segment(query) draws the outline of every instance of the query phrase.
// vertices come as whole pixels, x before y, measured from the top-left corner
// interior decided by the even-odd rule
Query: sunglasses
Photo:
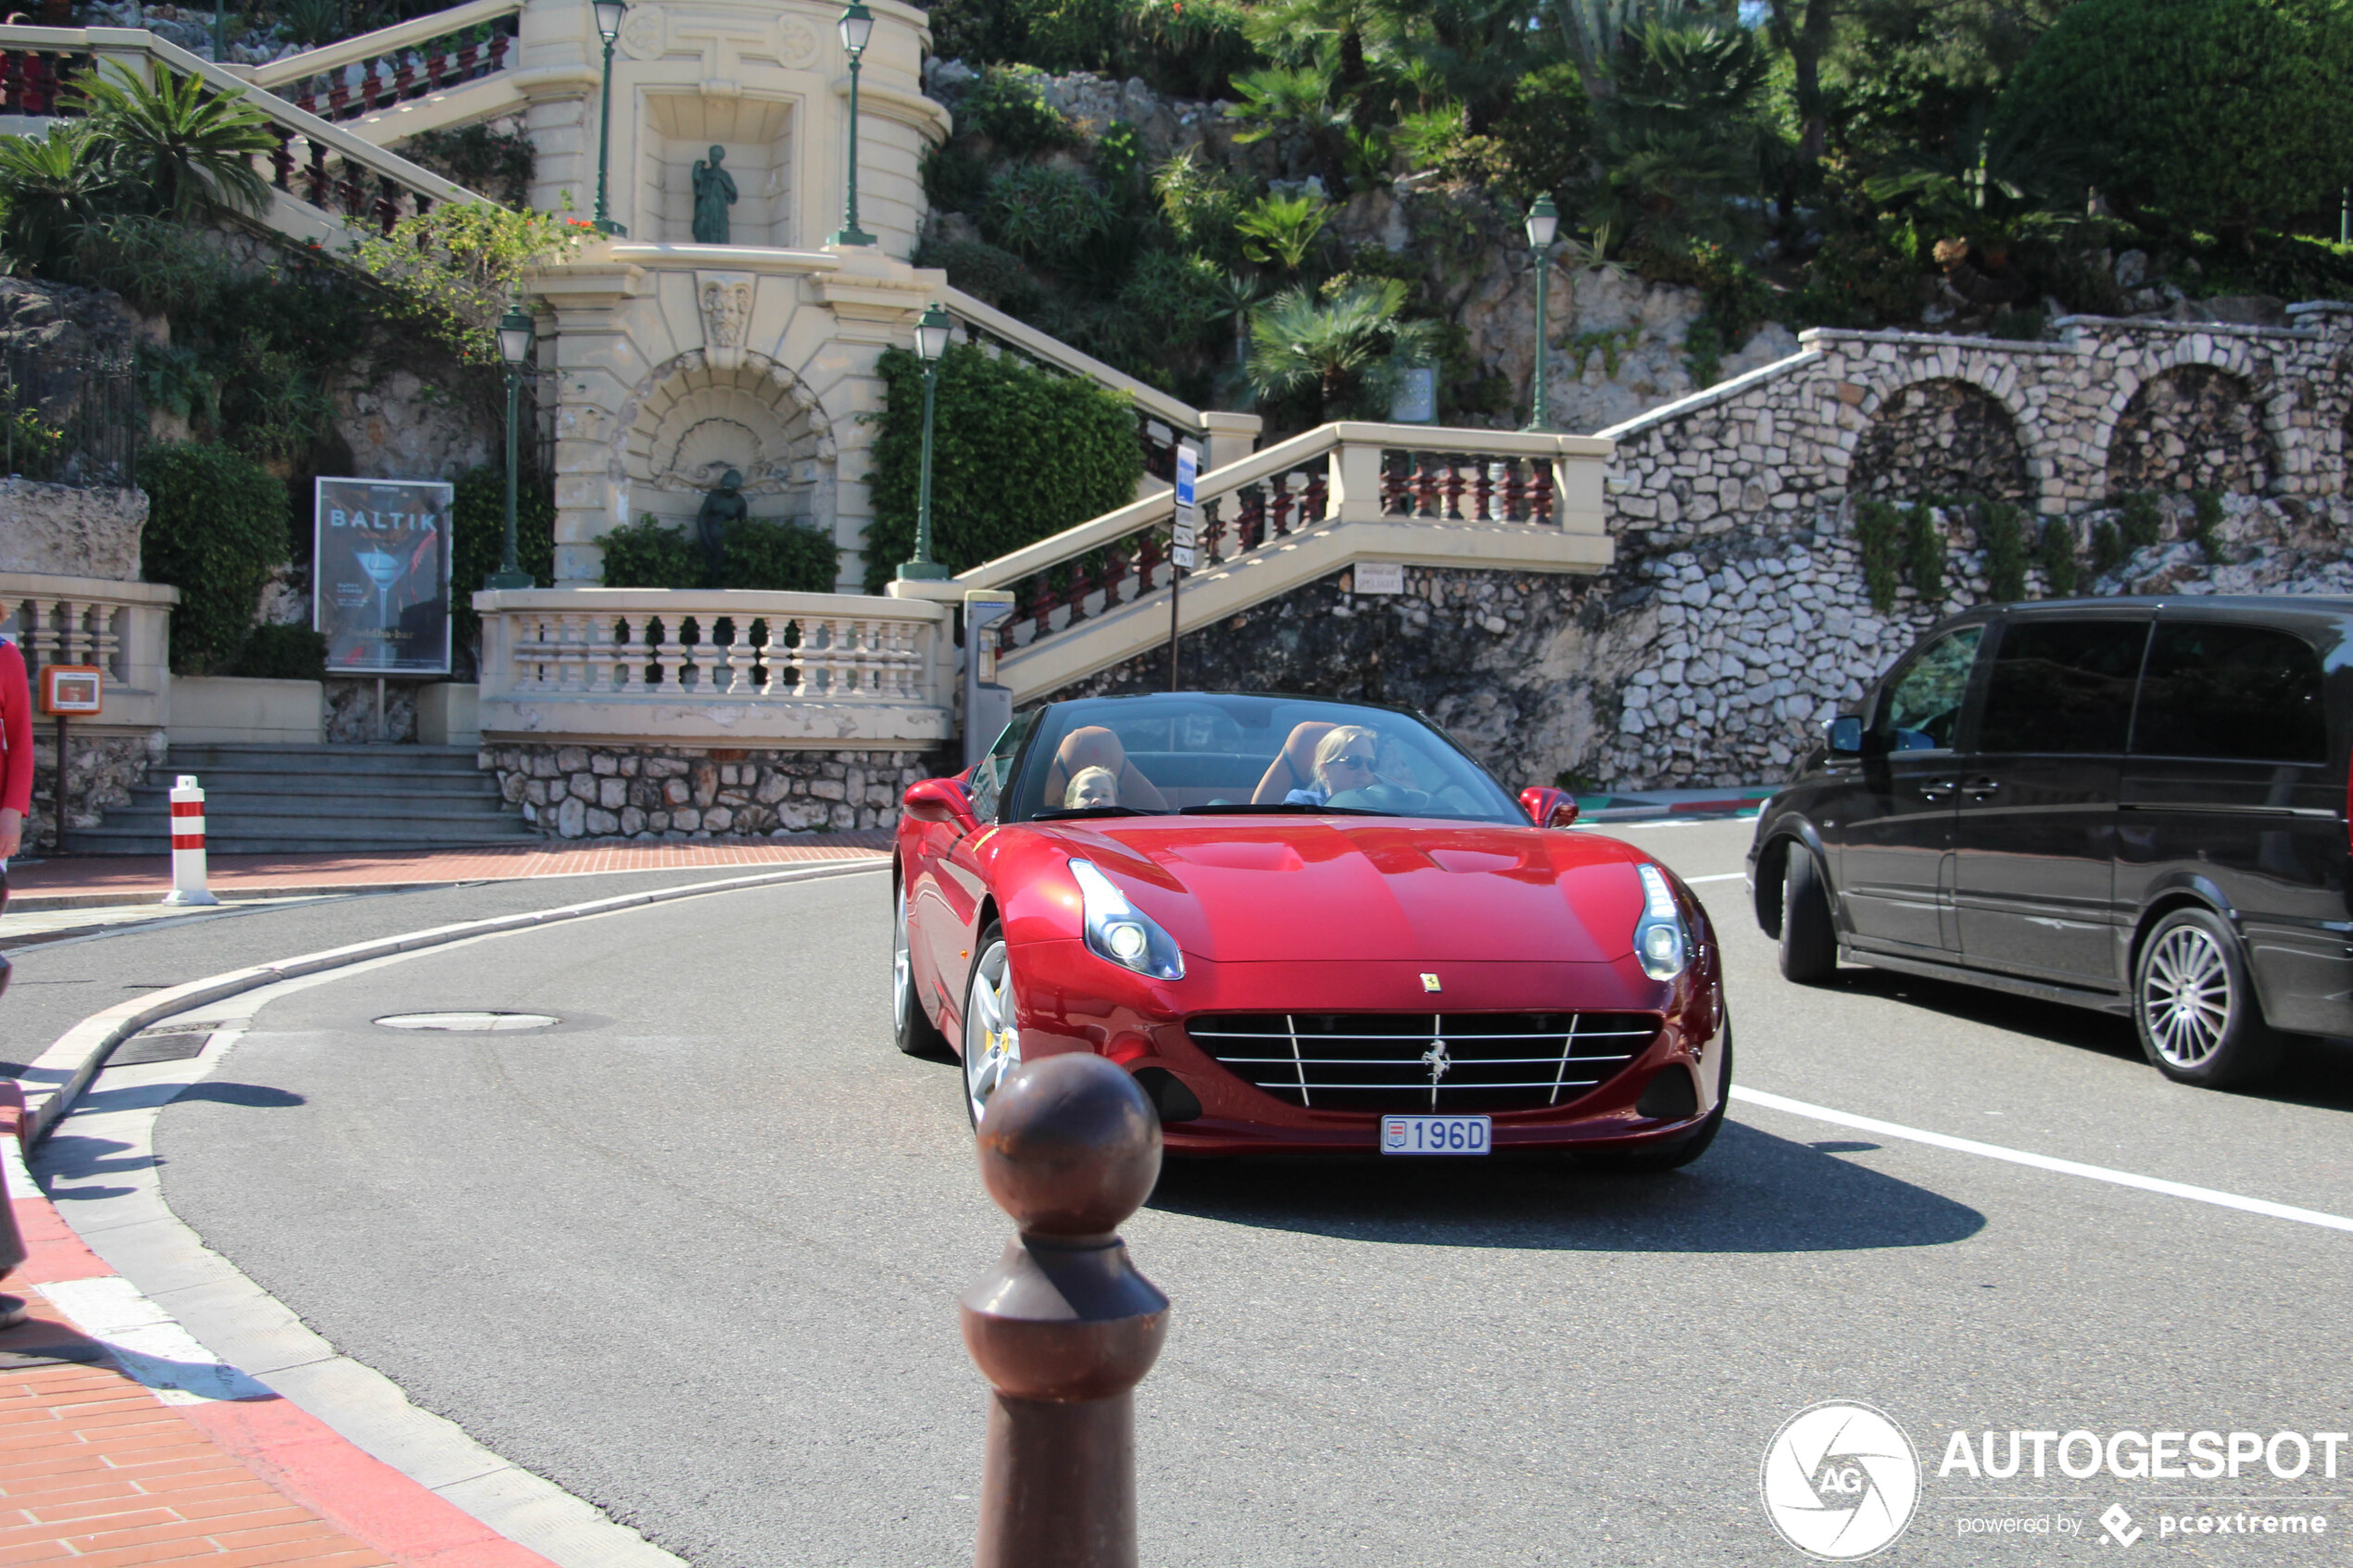
[[[1337,766],[1342,765],[1361,771],[1371,771],[1375,764],[1375,759],[1367,756],[1352,755],[1335,758],[1330,765]]]

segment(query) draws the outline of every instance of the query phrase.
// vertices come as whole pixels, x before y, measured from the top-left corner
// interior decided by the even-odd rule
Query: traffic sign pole
[[[1198,527],[1197,483],[1201,452],[1196,445],[1181,444],[1176,452],[1175,498],[1170,553],[1171,571],[1171,621],[1169,645],[1169,691],[1178,690],[1181,581],[1186,572],[1197,565]]]

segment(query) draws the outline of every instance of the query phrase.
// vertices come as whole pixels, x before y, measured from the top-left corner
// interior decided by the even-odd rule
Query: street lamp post
[[[904,580],[940,581],[951,576],[949,567],[932,558],[931,500],[935,396],[938,365],[948,346],[951,331],[951,320],[937,302],[932,303],[918,320],[915,331],[917,350],[925,368],[924,418],[921,454],[917,527],[913,558],[899,567],[899,576]]]
[[[1557,210],[1550,194],[1541,194],[1530,207],[1526,221],[1526,232],[1533,251],[1535,281],[1535,371],[1530,420],[1525,429],[1531,432],[1548,432],[1551,428],[1547,378],[1547,341],[1546,310],[1548,288],[1548,251],[1555,237],[1558,220]]]
[[[859,84],[862,56],[871,40],[874,27],[873,13],[859,0],[850,0],[838,20],[839,36],[849,58],[849,132],[845,220],[843,228],[831,236],[830,243],[839,245],[874,245],[876,239],[860,227],[858,209],[858,147]]]
[[[500,567],[485,578],[484,587],[489,590],[526,589],[535,586],[534,577],[521,570],[518,558],[517,510],[519,452],[519,392],[524,366],[531,353],[534,335],[533,319],[516,303],[503,316],[497,329],[498,349],[506,369],[507,404],[507,430],[503,554]]]
[[[602,234],[625,237],[626,230],[610,219],[608,198],[608,174],[610,142],[610,122],[613,50],[627,7],[626,0],[593,0],[594,21],[603,44],[602,85],[600,106],[598,176],[593,225]]]

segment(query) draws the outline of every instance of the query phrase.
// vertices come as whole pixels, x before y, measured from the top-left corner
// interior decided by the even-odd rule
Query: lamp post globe
[[[877,241],[860,226],[858,208],[858,132],[861,59],[873,36],[874,14],[859,0],[850,0],[838,19],[837,30],[849,65],[849,123],[845,214],[843,227],[830,237],[830,245],[871,246]]]
[[[531,355],[535,333],[533,318],[517,304],[510,305],[496,330],[499,352],[506,370],[507,414],[503,549],[500,568],[484,578],[484,588],[490,590],[527,589],[535,586],[532,576],[519,568],[517,530],[519,449],[519,391],[524,368]]]
[[[603,51],[597,189],[593,222],[598,233],[625,237],[626,230],[610,219],[608,196],[611,84],[613,51],[627,10],[626,0],[592,0],[592,11]]]
[[[1535,314],[1535,360],[1530,420],[1525,430],[1538,433],[1551,431],[1548,393],[1546,310],[1549,271],[1548,252],[1557,234],[1558,211],[1550,194],[1539,195],[1528,212],[1525,227],[1534,258]]]
[[[898,576],[910,581],[942,581],[952,575],[948,566],[932,559],[931,502],[934,419],[937,369],[951,338],[952,320],[936,300],[927,307],[915,325],[916,349],[925,368],[925,393],[916,536],[913,558],[900,565]]]

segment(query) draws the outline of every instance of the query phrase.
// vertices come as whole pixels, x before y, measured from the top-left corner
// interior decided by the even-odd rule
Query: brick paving
[[[892,837],[887,831],[798,834],[787,840],[711,841],[649,845],[620,841],[465,847],[407,852],[212,856],[208,863],[208,886],[217,895],[319,893],[482,881],[736,866],[758,866],[860,858],[887,853]],[[8,869],[12,908],[35,910],[157,899],[171,886],[170,857],[60,857]]]

